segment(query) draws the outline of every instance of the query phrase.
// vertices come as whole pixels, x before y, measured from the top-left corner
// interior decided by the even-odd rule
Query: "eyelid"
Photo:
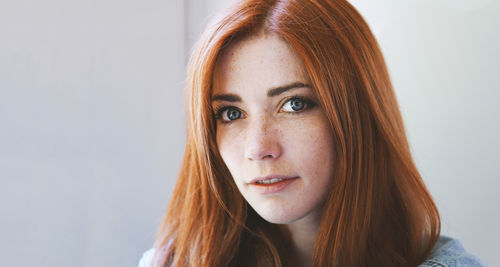
[[[219,121],[224,124],[232,123],[232,122],[236,120],[230,121],[232,120],[227,121],[222,119],[222,113],[231,108],[239,110],[241,114],[241,116],[239,119],[243,118],[245,116],[243,111],[239,108],[232,105],[221,105],[213,108],[214,114],[214,119],[217,121]]]
[[[304,109],[297,111],[283,111],[286,113],[299,113],[310,109],[316,105],[316,103],[308,97],[303,96],[299,95],[293,95],[284,99],[280,105],[280,106],[279,110],[281,111],[283,109],[284,105],[293,100],[297,99],[303,101],[306,105]]]

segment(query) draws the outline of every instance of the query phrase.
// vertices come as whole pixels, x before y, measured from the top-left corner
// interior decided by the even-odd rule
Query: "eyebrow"
[[[307,88],[311,88],[311,86],[310,85],[299,82],[294,82],[294,83],[287,85],[274,88],[268,90],[267,95],[269,97],[274,97],[281,94],[285,92],[293,89],[306,87]],[[242,101],[241,97],[235,94],[217,94],[213,96],[212,97],[211,102],[217,101],[238,102],[242,102]]]

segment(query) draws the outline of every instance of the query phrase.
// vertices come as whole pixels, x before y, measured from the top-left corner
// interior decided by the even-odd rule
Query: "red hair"
[[[174,266],[287,266],[293,263],[289,233],[282,227],[266,222],[251,209],[239,192],[219,153],[215,139],[216,128],[210,103],[213,69],[219,55],[233,41],[263,32],[276,34],[288,42],[302,60],[313,87],[332,128],[335,151],[335,172],[314,248],[312,266],[416,266],[427,257],[440,235],[440,220],[438,211],[413,162],[398,105],[381,51],[367,24],[353,6],[342,0],[249,0],[239,2],[225,11],[219,19],[207,29],[196,46],[189,64],[186,85],[187,123],[187,141],[183,163],[173,195],[156,240],[156,258],[161,266],[171,262]]]

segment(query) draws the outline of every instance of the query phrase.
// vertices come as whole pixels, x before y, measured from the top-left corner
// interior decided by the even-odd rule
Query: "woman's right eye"
[[[236,108],[232,107],[227,107],[220,109],[216,114],[216,119],[222,119],[220,120],[224,123],[228,123],[230,122],[238,119],[241,118],[242,114],[240,110]]]

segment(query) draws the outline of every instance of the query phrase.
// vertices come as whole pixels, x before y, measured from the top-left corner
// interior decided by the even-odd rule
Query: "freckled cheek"
[[[280,139],[287,144],[284,145],[293,147],[293,153],[297,152],[306,153],[312,156],[317,154],[325,153],[331,146],[331,134],[327,127],[324,123],[317,122],[317,120],[306,121],[304,120],[299,123],[295,123],[287,125],[284,125],[280,128],[285,130],[280,130],[281,135]]]
[[[243,158],[244,152],[243,142],[241,134],[238,133],[238,131],[229,131],[225,129],[217,131],[217,144],[220,154],[230,171],[232,171],[232,167],[237,166],[239,161]]]
[[[333,168],[333,157],[334,151],[333,146],[332,135],[327,125],[312,122],[314,123],[302,124],[302,126],[294,131],[287,131],[282,138],[282,144],[285,150],[288,151],[288,157],[303,175],[306,175],[310,177],[321,178],[320,180],[314,178],[313,182],[326,183],[329,177],[331,176]]]

